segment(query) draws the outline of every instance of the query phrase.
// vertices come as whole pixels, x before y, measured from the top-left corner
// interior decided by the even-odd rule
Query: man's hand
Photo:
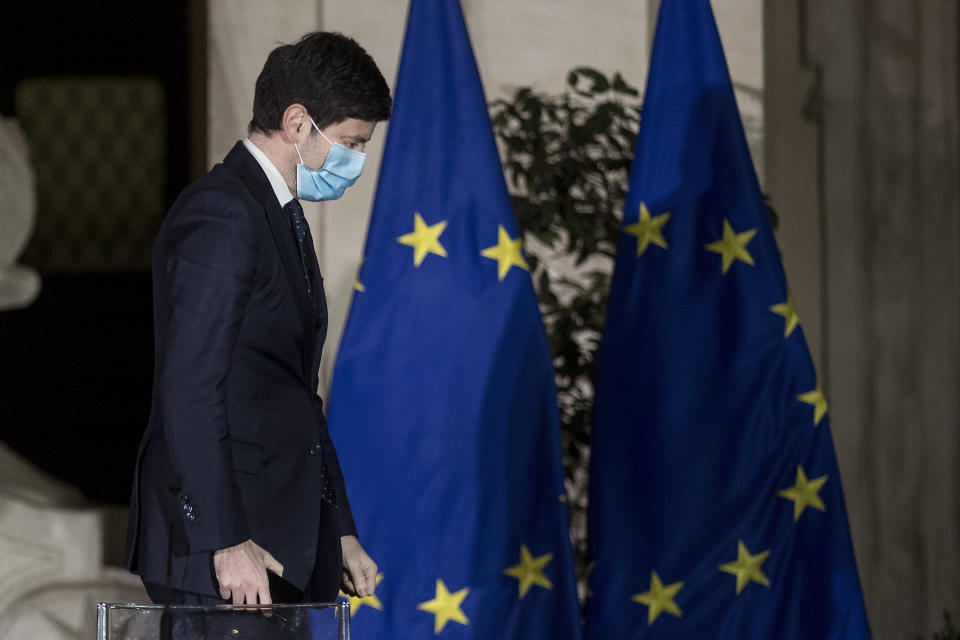
[[[350,596],[366,597],[374,594],[376,584],[377,566],[361,546],[356,536],[341,536],[341,545],[343,562],[342,583],[342,590]]]
[[[224,600],[231,599],[233,604],[272,604],[266,572],[267,568],[282,576],[283,566],[273,556],[250,539],[238,545],[215,551],[213,560],[216,577],[219,583],[220,595]]]

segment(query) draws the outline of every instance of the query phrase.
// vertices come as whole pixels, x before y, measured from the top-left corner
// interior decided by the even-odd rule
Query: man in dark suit
[[[307,224],[297,198],[315,201],[335,199],[361,174],[365,146],[378,122],[390,118],[390,90],[373,60],[355,41],[336,33],[314,33],[272,51],[257,81],[249,134],[209,173],[186,188],[168,213],[156,239],[153,258],[155,346],[155,378],[150,419],[138,453],[127,542],[127,568],[140,575],[153,601],[188,604],[271,603],[268,569],[305,593],[307,601],[332,601],[340,588],[353,595],[373,594],[377,567],[359,544],[338,461],[328,431],[318,387],[319,362],[328,322],[322,279]]]

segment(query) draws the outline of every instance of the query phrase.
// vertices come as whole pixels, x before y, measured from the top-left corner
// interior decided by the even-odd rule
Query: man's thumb
[[[282,577],[284,568],[282,564],[278,561],[268,552],[264,551],[264,562],[265,568],[273,572]]]

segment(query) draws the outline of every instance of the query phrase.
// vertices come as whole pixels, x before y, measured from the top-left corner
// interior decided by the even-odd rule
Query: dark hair
[[[356,41],[339,33],[327,32],[314,32],[304,36],[295,44],[279,46],[270,53],[256,82],[252,119],[248,127],[249,132],[267,133],[281,129],[283,112],[292,104],[299,103],[305,107],[320,129],[350,118],[374,122],[390,119],[392,101],[388,85],[372,58]]]

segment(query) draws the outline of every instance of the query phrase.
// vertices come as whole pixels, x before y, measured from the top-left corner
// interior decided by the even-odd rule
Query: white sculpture
[[[107,549],[107,540],[117,542],[117,535],[109,535],[111,529],[122,528],[126,518],[124,508],[98,506],[87,502],[80,491],[47,475],[0,442],[0,640],[86,640],[93,637],[96,626],[96,605],[100,601],[149,603],[139,578],[115,566],[107,566],[108,555],[119,561],[121,549]]]
[[[15,263],[33,232],[36,210],[35,177],[30,161],[27,141],[21,129],[14,119],[0,117],[0,311],[24,307],[32,303],[40,292],[40,276],[34,269]]]

